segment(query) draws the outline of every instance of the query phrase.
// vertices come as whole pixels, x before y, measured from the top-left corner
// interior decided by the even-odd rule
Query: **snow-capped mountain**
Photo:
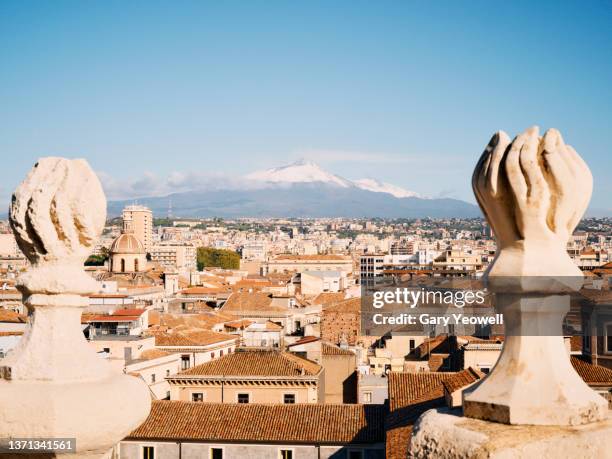
[[[300,218],[325,217],[373,218],[472,217],[481,215],[477,206],[463,201],[452,199],[427,199],[420,197],[414,192],[386,183],[370,179],[352,181],[326,171],[311,161],[302,160],[289,165],[251,173],[239,180],[229,180],[221,186],[209,187],[204,185],[190,191],[179,192],[166,196],[139,198],[140,203],[150,208],[156,215],[165,215],[171,201],[174,215],[185,217],[221,217],[225,218],[254,217]],[[120,215],[121,209],[132,201],[109,201],[109,215]]]
[[[351,182],[338,176],[325,171],[312,161],[302,159],[289,165],[253,172],[245,177],[249,180],[270,183],[301,183],[320,182],[337,185],[345,188],[351,186]]]
[[[302,159],[294,163],[284,166],[254,172],[246,176],[249,181],[260,182],[271,184],[290,184],[320,182],[326,184],[339,186],[344,188],[353,187],[373,192],[389,194],[397,198],[419,197],[418,193],[404,189],[398,186],[368,178],[352,181],[326,171],[319,166],[314,162]]]

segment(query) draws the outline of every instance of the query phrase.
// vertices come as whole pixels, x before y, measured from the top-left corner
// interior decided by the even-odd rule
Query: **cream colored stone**
[[[604,459],[609,458],[612,450],[612,419],[608,418],[600,422],[579,426],[512,426],[462,417],[459,412],[440,409],[427,411],[417,422],[414,427],[408,457],[417,459],[434,458],[457,459],[530,459],[535,458],[546,459],[573,458]]]
[[[115,376],[108,364],[99,358],[85,340],[80,327],[81,310],[88,304],[87,295],[98,290],[97,282],[83,272],[83,262],[91,252],[102,231],[106,216],[106,202],[99,180],[84,160],[68,160],[61,158],[42,158],[15,192],[10,209],[10,223],[19,246],[33,267],[17,281],[30,313],[30,325],[20,343],[0,364],[0,432],[3,437],[23,438],[36,437],[76,437],[78,454],[71,457],[102,457],[108,450],[145,419],[150,409],[150,395],[144,381],[128,376]]]
[[[598,421],[607,415],[607,402],[588,387],[576,373],[570,363],[561,334],[562,319],[569,309],[568,292],[579,289],[583,281],[582,273],[567,255],[566,243],[587,207],[592,191],[592,177],[588,167],[572,147],[565,145],[559,131],[549,129],[541,138],[537,127],[532,127],[512,140],[503,132],[495,133],[477,165],[472,180],[474,192],[481,207],[495,233],[498,248],[496,257],[485,276],[488,287],[496,293],[496,309],[505,316],[506,338],[500,358],[490,375],[464,395],[463,407],[466,416],[513,424],[574,425]]]
[[[482,210],[495,233],[498,249],[496,258],[486,273],[492,282],[495,277],[540,276],[555,277],[582,276],[580,271],[566,253],[566,243],[586,209],[592,193],[593,179],[588,167],[572,147],[565,144],[559,132],[553,128],[540,137],[538,127],[531,127],[511,142],[507,134],[501,130],[493,136],[475,168],[472,180],[473,189]]]

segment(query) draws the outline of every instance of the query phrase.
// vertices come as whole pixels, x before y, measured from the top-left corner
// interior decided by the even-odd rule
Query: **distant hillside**
[[[164,197],[139,198],[138,203],[147,206],[157,215],[165,215],[171,199],[173,214],[180,217],[223,217],[227,218],[248,217],[343,217],[417,218],[428,217],[437,218],[456,217],[460,218],[481,216],[481,212],[477,206],[456,199],[426,199],[415,197],[398,198],[388,193],[374,192],[352,186],[343,187],[319,182],[297,183],[261,189],[214,191],[198,191],[177,193]],[[109,216],[118,216],[124,206],[133,202],[132,200],[108,202]]]

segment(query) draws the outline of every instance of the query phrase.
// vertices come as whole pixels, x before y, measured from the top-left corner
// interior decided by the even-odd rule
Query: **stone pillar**
[[[608,419],[607,402],[587,386],[572,368],[563,340],[562,319],[569,310],[569,294],[582,286],[583,275],[566,253],[566,244],[586,209],[592,192],[592,176],[587,166],[574,149],[565,144],[558,130],[550,129],[541,138],[537,127],[532,127],[512,140],[502,131],[494,135],[475,168],[472,183],[477,200],[495,234],[497,245],[497,256],[485,274],[485,284],[495,295],[497,312],[503,312],[506,337],[500,358],[489,376],[464,394],[463,417],[440,410],[424,413],[415,426],[409,452],[414,457],[560,457],[598,457],[612,449],[612,424]]]
[[[99,290],[97,282],[83,271],[83,263],[94,247],[105,224],[106,200],[98,179],[85,161],[50,157],[39,160],[13,195],[10,210],[10,223],[19,246],[31,263],[32,268],[19,278],[18,286],[30,316],[30,325],[19,344],[0,364],[0,438],[76,438],[77,454],[70,457],[105,457],[112,447],[145,419],[150,409],[150,395],[145,382],[130,376],[117,376],[85,340],[80,325],[81,310],[88,305],[88,295]]]

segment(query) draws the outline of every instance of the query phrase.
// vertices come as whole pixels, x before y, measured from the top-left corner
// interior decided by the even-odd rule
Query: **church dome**
[[[111,246],[110,251],[113,254],[145,254],[145,249],[143,244],[132,234],[128,233],[124,233],[117,237],[114,241]]]

